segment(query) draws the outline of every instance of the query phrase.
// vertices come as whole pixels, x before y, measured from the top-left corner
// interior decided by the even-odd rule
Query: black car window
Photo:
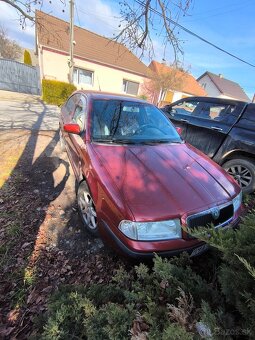
[[[80,126],[81,131],[84,130],[85,126],[86,117],[87,113],[87,103],[85,97],[81,96],[80,99],[75,108],[73,119],[74,122]]]
[[[173,115],[177,114],[192,115],[196,114],[196,113],[199,103],[198,101],[182,101],[168,109],[167,111],[171,114]]]
[[[215,121],[221,121],[226,120],[232,116],[232,115],[235,110],[236,106],[234,105],[225,104],[209,103],[205,103],[201,109],[199,117],[204,118]]]
[[[255,120],[255,104],[249,104],[244,113],[242,117],[242,119],[247,119],[245,120],[250,121],[250,124],[251,122],[252,126],[254,126]]]

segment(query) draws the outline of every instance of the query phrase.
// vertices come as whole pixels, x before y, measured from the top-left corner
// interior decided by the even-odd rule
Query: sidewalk
[[[0,101],[28,101],[26,100],[32,101],[36,101],[40,100],[40,96],[38,95],[27,94],[23,93],[15,92],[0,90]]]

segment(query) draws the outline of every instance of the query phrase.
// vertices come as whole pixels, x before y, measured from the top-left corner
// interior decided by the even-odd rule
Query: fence
[[[34,94],[40,94],[41,90],[40,85],[39,69],[36,67],[30,66],[13,60],[5,59],[0,58],[0,90],[7,90],[17,92],[27,93]]]

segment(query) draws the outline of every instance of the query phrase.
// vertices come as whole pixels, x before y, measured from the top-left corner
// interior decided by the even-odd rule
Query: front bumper
[[[115,234],[105,221],[101,221],[100,232],[102,238],[116,250],[122,254],[130,258],[137,259],[149,259],[153,258],[156,254],[162,257],[171,257],[180,255],[182,252],[186,252],[192,256],[197,256],[201,254],[206,251],[209,247],[203,242],[198,240],[191,242],[193,245],[178,249],[167,250],[161,251],[160,250],[156,251],[145,251],[141,250],[137,251],[128,247],[127,245],[123,243],[121,239]],[[185,243],[189,244],[190,243],[188,240]]]

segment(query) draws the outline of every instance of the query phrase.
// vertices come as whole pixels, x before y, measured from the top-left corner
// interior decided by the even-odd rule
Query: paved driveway
[[[6,91],[0,91],[0,129],[8,129],[43,130],[48,130],[56,131],[58,128],[58,115],[60,110],[57,106],[51,105],[47,105],[41,100],[39,96],[18,93]]]

